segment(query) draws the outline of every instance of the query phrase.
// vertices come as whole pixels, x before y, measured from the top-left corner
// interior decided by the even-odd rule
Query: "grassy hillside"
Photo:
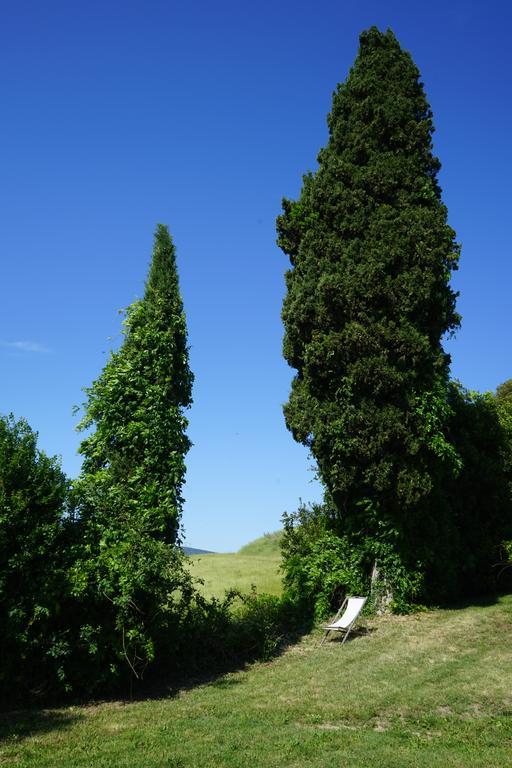
[[[272,533],[268,533],[244,546],[239,551],[239,555],[270,556],[280,556],[280,547],[283,534],[283,529]]]
[[[381,617],[370,622],[370,632],[341,646],[336,639],[318,648],[318,633],[307,637],[271,663],[258,664],[198,686],[169,694],[168,698],[131,703],[113,703],[3,716],[0,721],[5,740],[0,748],[0,765],[22,768],[194,768],[201,764],[213,768],[338,768],[344,765],[360,768],[506,768],[512,766],[512,597],[491,605],[425,613],[404,617]]]
[[[190,557],[191,573],[205,581],[202,590],[206,596],[222,597],[229,588],[237,588],[246,592],[251,590],[252,585],[256,585],[257,591],[277,595],[281,594],[282,588],[280,570],[280,557],[279,542],[283,532],[278,532],[271,534],[267,534],[243,547],[238,553],[220,554],[210,554]]]

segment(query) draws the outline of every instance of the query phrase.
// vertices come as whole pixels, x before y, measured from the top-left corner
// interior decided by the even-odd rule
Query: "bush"
[[[439,557],[429,565],[432,591],[447,599],[459,599],[494,591],[500,586],[495,565],[499,560],[501,542],[512,537],[512,467],[511,463],[512,429],[507,430],[505,405],[501,405],[491,393],[472,392],[453,382],[450,391],[452,414],[450,425],[451,439],[461,459],[461,469],[457,477],[447,478],[438,492],[438,507],[444,506],[445,529],[438,549]],[[443,516],[439,511],[437,516],[440,521]]]
[[[423,582],[420,570],[414,563],[405,564],[397,554],[396,533],[393,529],[382,530],[380,540],[375,540],[363,534],[358,536],[340,532],[341,524],[338,514],[327,504],[314,504],[310,506],[301,505],[296,512],[284,515],[284,533],[282,545],[284,577],[286,595],[295,602],[302,602],[304,612],[312,611],[317,620],[324,618],[339,607],[346,595],[366,595],[371,597],[366,607],[367,612],[378,609],[382,598],[392,589],[392,601],[389,608],[398,612],[409,612],[420,594]],[[375,563],[379,564],[380,577],[371,581]]]
[[[180,550],[163,542],[137,537],[135,533],[118,537],[111,536],[107,546],[101,547],[94,557],[87,558],[87,550],[80,549],[70,573],[71,594],[74,600],[70,619],[73,623],[74,652],[68,668],[68,677],[73,690],[87,695],[126,689],[126,684],[133,679],[143,679],[147,669],[175,651],[173,644],[179,637],[179,628],[194,593],[190,575],[183,565],[183,556]]]
[[[56,458],[50,458],[37,448],[37,435],[23,419],[16,421],[12,415],[0,418],[0,698],[7,697],[11,700],[30,691],[42,691],[60,683],[64,676],[63,664],[70,651],[65,624],[67,588],[67,558],[69,538],[69,524],[64,515],[67,490],[67,481]]]
[[[309,507],[302,504],[295,513],[283,515],[284,533],[282,544],[284,579],[286,594],[289,598],[304,605],[306,609],[312,610],[317,619],[325,618],[329,612],[338,607],[346,594],[368,594],[369,580],[364,576],[365,570],[361,554],[351,547],[346,536],[340,536],[333,530],[335,517],[326,506],[315,504]]]
[[[356,527],[329,504],[300,507],[298,511],[284,517],[283,564],[287,592],[296,600],[305,600],[319,619],[338,607],[347,593],[372,594],[367,608],[378,607],[383,597],[392,610],[404,613],[424,605],[463,599],[507,588],[512,570],[499,568],[512,536],[512,403],[489,393],[470,392],[457,383],[451,383],[448,392],[448,431],[453,450],[435,476],[435,484],[422,506],[424,528],[420,537],[414,527],[409,532],[395,528],[390,521],[379,520],[369,501],[364,511],[364,519],[373,521],[372,525]],[[381,578],[370,578],[376,563]],[[369,534],[378,527],[379,536]]]

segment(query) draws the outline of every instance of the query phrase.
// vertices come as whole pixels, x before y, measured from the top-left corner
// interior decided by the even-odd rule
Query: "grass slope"
[[[336,640],[318,648],[319,634],[307,637],[270,663],[259,664],[163,699],[129,703],[107,703],[95,706],[4,716],[0,721],[5,740],[0,750],[0,764],[17,768],[195,768],[201,764],[213,768],[299,768],[337,768],[346,764],[356,768],[506,768],[512,766],[512,596],[491,605],[431,612],[405,617],[381,617],[370,622],[370,632],[341,646]]]
[[[280,546],[284,531],[280,530],[272,533],[268,533],[244,546],[239,550],[239,554],[243,555],[266,556],[276,556],[280,557]]]
[[[192,574],[204,581],[202,588],[203,593],[208,596],[223,597],[226,591],[231,588],[237,588],[245,592],[249,592],[254,584],[259,593],[263,592],[275,595],[281,594],[282,588],[281,577],[279,569],[281,558],[279,544],[282,532],[267,534],[241,548],[238,553],[220,554],[208,554],[190,558]]]

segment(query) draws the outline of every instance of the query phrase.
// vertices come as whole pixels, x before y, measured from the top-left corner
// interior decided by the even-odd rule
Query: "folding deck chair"
[[[342,642],[344,644],[368,597],[360,597],[354,596],[352,597],[346,597],[334,619],[329,625],[323,627],[325,634],[320,644],[321,646],[325,641],[330,632],[340,631],[345,633]]]

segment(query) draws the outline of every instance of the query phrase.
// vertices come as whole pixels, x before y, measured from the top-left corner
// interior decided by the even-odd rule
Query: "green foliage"
[[[221,598],[206,599],[196,592],[181,615],[181,622],[176,634],[175,653],[163,662],[168,673],[185,672],[188,676],[192,673],[209,673],[223,667],[241,664],[257,659],[269,659],[281,649],[284,642],[311,628],[311,615],[304,612],[303,605],[287,596],[259,594],[254,589],[247,593],[232,588]]]
[[[386,582],[392,582],[395,589],[394,601],[390,607],[399,612],[408,612],[421,591],[423,580],[421,572],[413,567],[405,567],[398,554],[395,544],[396,532],[382,529],[378,539],[367,536],[357,540],[352,536],[338,534],[338,513],[326,505],[314,504],[310,506],[301,505],[296,512],[284,515],[284,534],[282,545],[285,593],[289,598],[303,605],[305,610],[313,609],[316,619],[324,618],[339,607],[346,595],[369,595],[372,589],[371,598],[366,609],[371,612],[378,604],[380,592],[387,587],[387,583],[370,584],[370,576],[373,563],[378,561],[380,569],[386,574]]]
[[[501,403],[512,403],[512,379],[509,379],[497,387],[496,392],[496,396],[497,400]]]
[[[505,382],[497,388],[496,395],[496,409],[502,433],[501,454],[507,487],[508,510],[510,517],[509,530],[505,533],[505,537],[512,536],[512,379]],[[500,572],[499,577],[512,578],[512,538],[502,542],[502,553],[508,566],[506,570]]]
[[[226,650],[234,648],[239,657],[247,659],[259,659],[268,660],[280,650],[284,641],[288,640],[296,633],[310,628],[309,618],[303,612],[296,602],[291,600],[286,596],[280,597],[265,594],[259,595],[254,592],[249,594],[239,595],[242,604],[233,614]]]
[[[446,431],[450,408],[447,392],[449,357],[441,346],[442,336],[455,330],[459,323],[449,279],[458,262],[459,252],[436,179],[440,164],[432,153],[432,116],[416,67],[390,31],[384,34],[373,28],[361,35],[359,53],[347,80],[337,88],[328,120],[329,142],[319,153],[317,172],[305,176],[299,201],[283,200],[283,214],[277,219],[278,243],[290,257],[291,267],[286,276],[287,292],[283,307],[285,359],[297,371],[285,411],[286,424],[296,439],[310,448],[328,495],[328,502],[337,510],[336,533],[349,536],[358,549],[363,539],[393,541],[396,557],[412,572],[424,554],[413,549],[423,535],[426,509],[440,473],[458,471],[460,462]]]
[[[457,383],[452,383],[449,390],[452,413],[449,424],[451,438],[461,461],[461,469],[456,477],[446,476],[433,503],[437,504],[433,534],[440,539],[437,554],[430,563],[430,574],[433,585],[432,591],[441,593],[443,599],[479,594],[495,589],[500,542],[512,534],[512,467],[510,463],[510,451],[512,444],[512,430],[505,429],[505,408],[489,393],[470,392]]]
[[[445,413],[450,441],[448,453],[440,443],[445,459],[444,472],[439,472],[423,514],[424,530],[409,544],[406,530],[400,529],[381,519],[369,501],[364,508],[365,519],[372,521],[367,530],[378,530],[378,536],[344,531],[343,518],[335,507],[326,505],[301,506],[297,512],[284,517],[283,559],[284,581],[288,594],[313,606],[319,618],[338,607],[346,594],[372,594],[367,608],[379,607],[379,600],[392,589],[391,610],[406,613],[425,602],[443,603],[512,587],[512,569],[504,569],[503,564],[510,555],[510,538],[512,534],[512,407],[487,393],[470,392],[457,383],[451,383],[448,389]],[[374,563],[378,563],[381,580],[370,584],[370,575]],[[427,424],[432,423],[436,410],[429,404]]]
[[[495,404],[503,438],[501,450],[504,469],[508,482],[509,496],[512,500],[512,385],[512,380],[509,380],[497,388]]]
[[[502,551],[504,558],[504,568],[502,574],[506,568],[506,570],[512,568],[512,540],[502,542]]]
[[[61,623],[67,592],[66,571],[67,525],[63,517],[67,486],[67,481],[56,458],[50,458],[37,448],[37,435],[24,420],[16,421],[13,416],[0,417],[0,698],[7,697],[11,700],[28,689],[42,690],[62,675],[62,661],[69,650]]]
[[[181,553],[178,548],[186,452],[189,448],[184,411],[191,403],[192,376],[188,364],[186,322],[179,290],[174,248],[166,226],[157,225],[153,257],[143,299],[128,307],[124,324],[125,340],[119,351],[112,353],[101,375],[87,391],[88,398],[79,430],[91,430],[82,443],[83,468],[74,490],[80,551],[72,573],[73,594],[88,616],[80,631],[80,637],[86,652],[96,664],[98,678],[119,676],[126,663],[134,676],[140,676],[153,660],[161,637],[167,632],[183,596],[190,592],[190,577],[183,569]]]
[[[284,514],[284,534],[282,544],[285,589],[290,598],[302,603],[306,606],[312,606],[317,619],[326,617],[333,608],[338,607],[346,594],[367,594],[368,584],[364,578],[360,555],[351,546],[346,536],[339,536],[332,530],[332,516],[324,506],[314,504],[310,508],[302,504],[294,514]]]
[[[140,533],[172,544],[177,540],[182,501],[181,492],[185,471],[184,457],[190,446],[185,430],[187,425],[183,410],[191,405],[192,376],[188,364],[186,322],[178,286],[174,248],[166,227],[159,225],[156,232],[153,258],[144,298],[128,308],[125,320],[125,341],[120,350],[112,354],[99,379],[87,390],[88,400],[79,429],[95,428],[82,443],[80,451],[84,457],[83,470],[80,481],[82,517],[86,516],[88,507],[94,508],[94,520],[110,529],[119,522],[124,529],[124,517],[140,526]],[[118,514],[113,510],[124,510]]]

